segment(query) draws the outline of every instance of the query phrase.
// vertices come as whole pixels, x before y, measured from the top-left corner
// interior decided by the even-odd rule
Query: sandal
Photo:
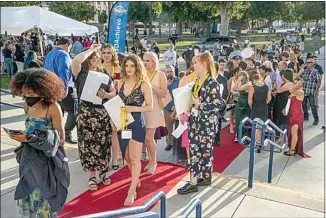
[[[283,154],[287,156],[295,156],[296,155],[295,150],[289,150],[283,153]]]
[[[118,159],[115,160],[117,160],[117,164],[113,164],[113,160],[112,163],[112,169],[114,170],[118,170],[119,168],[119,166]]]
[[[89,190],[95,191],[98,190],[98,186],[96,181],[96,177],[93,177],[89,178]]]
[[[109,176],[108,177],[106,173],[102,173],[100,174],[99,175],[100,179],[101,179],[103,184],[106,185],[110,185],[111,184],[111,180]]]

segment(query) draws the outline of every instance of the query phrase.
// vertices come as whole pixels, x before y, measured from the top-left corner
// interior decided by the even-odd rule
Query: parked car
[[[201,50],[203,50],[203,48],[209,50],[212,54],[213,50],[213,47],[214,43],[218,41],[221,46],[221,52],[220,50],[221,55],[226,55],[226,48],[230,46],[230,44],[237,44],[237,40],[235,38],[231,37],[210,37],[201,41],[200,44],[195,44],[192,46],[197,47]]]

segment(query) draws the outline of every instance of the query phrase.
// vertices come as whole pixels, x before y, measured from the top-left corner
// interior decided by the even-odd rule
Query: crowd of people
[[[35,130],[55,130],[58,135],[56,146],[63,148],[64,143],[78,143],[78,150],[82,167],[89,176],[88,186],[90,190],[98,190],[97,175],[104,185],[111,185],[109,170],[111,162],[113,170],[118,170],[120,154],[125,161],[131,173],[131,182],[124,205],[131,205],[137,197],[137,190],[143,187],[139,179],[141,170],[146,171],[149,176],[155,174],[157,163],[157,140],[166,136],[166,151],[172,150],[173,162],[187,167],[190,172],[189,182],[177,190],[180,195],[199,191],[197,187],[211,185],[212,177],[213,148],[220,145],[221,123],[227,121],[224,114],[229,113],[229,130],[237,141],[247,134],[244,129],[240,135],[239,124],[245,117],[258,118],[264,121],[270,119],[282,130],[288,129],[289,150],[284,155],[293,156],[297,154],[308,157],[303,151],[303,121],[309,119],[310,108],[314,119],[313,125],[319,125],[318,98],[323,70],[317,62],[317,56],[309,53],[305,62],[301,56],[300,44],[280,48],[273,40],[270,45],[264,45],[262,50],[256,50],[254,44],[248,44],[242,51],[238,44],[232,46],[226,57],[215,57],[208,51],[194,51],[192,46],[182,54],[187,66],[187,71],[176,72],[178,66],[173,44],[170,45],[169,53],[163,54],[163,60],[166,65],[165,72],[159,71],[159,52],[143,51],[139,54],[119,55],[111,44],[83,43],[81,37],[74,42],[66,37],[61,37],[47,54],[42,63],[37,61],[34,53],[23,62],[34,62],[34,66],[24,68],[21,72],[8,74],[12,77],[10,87],[14,95],[22,95],[26,103],[24,108],[27,118],[25,122],[26,130],[20,134],[10,134],[11,138],[24,144],[23,149],[33,149],[37,151],[41,148],[31,146],[31,140],[35,140]],[[42,194],[47,191],[45,187],[27,183],[29,190],[19,201],[20,212],[26,217],[44,213],[54,215],[60,208]],[[118,95],[126,106],[121,108],[121,114],[130,112],[135,122],[123,127],[132,133],[130,138],[124,137],[125,133],[116,127],[103,104]],[[109,75],[110,81],[99,88],[98,95],[102,100],[100,105],[81,99],[89,71]],[[187,112],[177,116],[172,90],[194,83],[192,90],[192,105]],[[171,134],[180,124],[187,124],[188,128],[183,132],[181,137],[177,139]],[[10,69],[8,58],[12,58],[12,53],[8,52],[10,44],[5,44],[5,66]],[[43,153],[37,152],[39,161],[43,161],[50,157]],[[146,159],[148,154],[149,161],[145,168],[141,169],[141,159]],[[257,131],[257,151],[261,145],[260,138],[261,132]],[[72,130],[77,126],[77,140],[72,137]],[[65,111],[68,115],[65,124],[62,117]],[[276,143],[282,143],[283,138],[279,136]],[[44,172],[43,178],[49,176],[50,172]],[[164,106],[163,101],[170,98],[169,102]],[[289,104],[289,113],[285,108]]]

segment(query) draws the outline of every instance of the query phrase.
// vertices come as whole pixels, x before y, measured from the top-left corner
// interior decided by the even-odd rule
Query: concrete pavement
[[[200,188],[200,192],[192,195],[182,196],[176,194],[176,190],[188,180],[187,176],[172,190],[167,195],[167,205],[169,217],[174,217],[181,213],[192,198],[200,198],[203,203],[203,217],[324,217],[325,208],[324,193],[324,177],[325,171],[324,164],[325,156],[324,151],[325,133],[319,128],[324,125],[325,113],[325,93],[321,90],[319,113],[321,123],[317,126],[312,126],[312,121],[306,122],[304,129],[304,140],[305,152],[309,154],[312,158],[304,159],[299,156],[287,157],[281,154],[275,154],[273,180],[271,185],[263,182],[267,180],[268,158],[268,152],[257,154],[254,175],[256,180],[253,189],[247,189],[248,162],[249,158],[247,148],[242,152],[228,167],[222,174],[214,174],[212,185],[206,188]],[[1,131],[1,217],[19,217],[13,196],[15,187],[18,181],[18,167],[12,150],[19,145]],[[66,145],[71,173],[71,184],[69,188],[68,201],[79,195],[87,189],[88,176],[81,168],[76,145]],[[24,129],[24,115],[23,110],[1,105],[1,126],[16,129]],[[158,141],[158,161],[172,162],[172,154],[164,150],[166,144],[164,139]],[[18,97],[14,98],[9,95],[1,95],[1,101],[22,104],[22,99]],[[319,63],[324,67],[325,56],[319,55]],[[185,64],[180,58],[180,69],[185,69]],[[160,206],[156,206],[153,210],[157,211]],[[162,61],[159,68],[164,68]],[[76,131],[74,131],[74,137],[76,137]]]

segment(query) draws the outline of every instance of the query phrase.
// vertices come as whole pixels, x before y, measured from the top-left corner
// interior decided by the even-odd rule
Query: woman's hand
[[[181,124],[184,124],[185,121],[184,114],[180,114],[182,115],[178,115],[178,119]]]
[[[286,116],[285,111],[285,109],[283,109],[282,112],[283,116]]]
[[[110,121],[112,129],[113,132],[117,132],[117,128],[112,121]]]
[[[59,144],[59,146],[64,146],[65,142],[65,139],[60,139]]]
[[[125,106],[126,110],[128,113],[135,112],[136,112],[135,107],[133,106]]]
[[[99,50],[100,50],[101,46],[101,45],[96,44],[92,44],[90,48],[91,49],[94,51]]]
[[[103,89],[100,89],[98,93],[98,96],[102,99],[111,99],[112,98],[111,94],[107,92]]]
[[[27,139],[27,133],[23,131],[20,131],[21,134],[9,134],[10,138],[19,142],[25,142],[29,141]]]

